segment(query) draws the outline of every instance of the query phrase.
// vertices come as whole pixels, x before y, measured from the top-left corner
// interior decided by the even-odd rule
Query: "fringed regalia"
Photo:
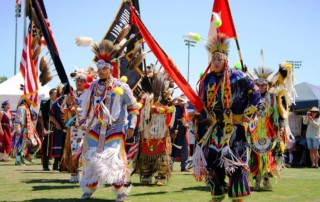
[[[168,127],[170,121],[171,115],[174,109],[174,106],[159,105],[157,100],[154,103],[153,94],[146,94],[144,98],[144,105],[141,110],[140,115],[140,121],[139,130],[141,135],[140,140],[139,154],[137,158],[134,163],[135,172],[140,174],[140,179],[142,184],[150,184],[153,176],[157,173],[156,180],[156,184],[160,186],[165,184],[171,175],[171,169],[170,169],[172,162],[170,155],[171,153],[171,142]]]
[[[205,75],[200,85],[200,94],[207,108],[212,124],[203,138],[197,146],[195,153],[193,156],[194,172],[195,179],[201,181],[204,177],[211,190],[211,194],[214,201],[222,201],[227,193],[233,199],[237,199],[245,197],[251,194],[246,175],[249,170],[247,162],[249,157],[248,154],[248,143],[246,135],[246,128],[243,122],[243,117],[250,117],[255,111],[255,107],[258,103],[260,99],[260,94],[258,89],[250,78],[245,73],[228,68],[227,57],[226,53],[227,49],[226,38],[222,35],[218,35],[212,46],[208,43],[208,49],[212,56],[213,61],[224,62],[224,69],[220,72],[213,71]],[[226,174],[229,178],[229,183],[225,182]]]
[[[293,72],[292,65],[287,62],[282,62],[279,66],[279,70],[273,77],[271,81],[272,82],[272,86],[269,92],[276,96],[276,100],[277,108],[279,116],[279,123],[276,129],[277,136],[275,146],[273,150],[277,167],[278,174],[284,165],[283,162],[283,156],[285,148],[288,143],[294,139],[294,137],[290,129],[288,121],[290,111],[289,107],[293,104],[295,104],[295,100],[297,96],[294,86],[294,77]]]
[[[98,184],[103,185],[106,183],[114,185],[115,191],[118,195],[122,193],[127,195],[131,187],[127,174],[130,173],[127,163],[125,148],[125,132],[126,128],[134,128],[136,124],[136,118],[138,110],[136,101],[129,86],[118,79],[110,77],[110,79],[94,81],[88,89],[84,91],[83,108],[84,112],[81,119],[86,119],[89,129],[89,133],[84,136],[82,156],[83,156],[83,175],[80,184],[84,193],[92,194],[95,190]]]
[[[125,132],[127,129],[131,133],[135,128],[137,122],[138,106],[135,98],[131,89],[125,82],[125,78],[119,79],[120,71],[120,62],[124,49],[128,44],[132,38],[130,38],[122,45],[117,44],[109,40],[102,40],[99,44],[95,43],[90,43],[95,54],[95,60],[98,70],[99,77],[104,78],[93,82],[88,90],[85,90],[83,94],[82,119],[86,118],[89,132],[84,136],[83,141],[82,160],[83,158],[83,176],[80,182],[83,192],[82,199],[89,199],[99,183],[102,186],[106,183],[113,184],[115,192],[117,196],[116,201],[123,201],[127,196],[131,188],[131,181],[126,175],[130,173],[127,164],[127,158],[125,150]],[[142,55],[134,62],[130,62],[129,66],[136,67],[140,65],[147,53],[136,55]],[[130,29],[130,25],[128,29],[123,29],[118,37],[118,42],[122,41]]]
[[[66,171],[69,173],[75,173],[75,175],[78,171],[79,164],[77,160],[73,158],[80,147],[82,142],[82,138],[85,131],[78,126],[75,126],[75,121],[71,126],[67,126],[66,131],[66,136],[63,149],[63,152],[61,160],[61,170]],[[74,106],[66,110],[64,110],[63,117],[63,119],[65,124],[65,126],[68,121],[73,119],[76,114],[75,110],[77,110],[77,108],[75,104]]]
[[[274,94],[265,93],[262,97],[258,105],[256,115],[253,121],[249,125],[250,135],[248,136],[249,142],[251,149],[251,154],[249,162],[250,170],[253,177],[256,181],[255,185],[255,189],[260,189],[260,183],[263,178],[263,184],[265,188],[270,188],[270,183],[269,178],[274,175],[278,175],[277,171],[276,166],[275,158],[273,154],[273,150],[275,146],[277,138],[277,133],[279,126],[279,115],[276,102],[276,98]]]
[[[255,114],[254,119],[250,122],[249,127],[250,134],[249,134],[248,138],[251,149],[251,153],[249,162],[250,170],[252,176],[255,180],[255,189],[258,190],[261,188],[261,182],[263,179],[263,185],[264,189],[271,189],[271,184],[269,178],[275,175],[280,174],[277,171],[274,153],[273,151],[275,147],[278,138],[277,136],[279,128],[280,123],[282,119],[279,113],[277,99],[276,95],[269,92],[268,91],[271,84],[268,78],[273,72],[271,68],[260,67],[258,68],[254,68],[254,74],[258,77],[255,80],[256,85],[260,88],[261,99],[257,107],[257,110]]]
[[[91,83],[96,74],[92,67],[89,67],[85,70],[81,70],[77,69],[69,75],[75,80],[77,90],[71,94],[75,97],[75,103],[73,103],[73,109],[72,118],[67,120],[66,127],[68,127],[67,132],[61,164],[62,169],[67,171],[67,172],[71,173],[71,177],[69,181],[72,183],[79,183],[79,175],[78,170],[81,163],[79,162],[82,150],[83,137],[86,132],[85,127],[79,126],[79,116],[78,111],[82,111],[81,106],[82,100],[81,96],[84,89],[89,87],[89,83]]]
[[[15,132],[13,141],[14,147],[14,152],[13,152],[16,158],[16,162],[14,163],[17,165],[24,163],[22,157],[32,162],[33,159],[38,150],[41,148],[41,141],[39,138],[33,123],[32,121],[30,109],[28,105],[27,105],[24,100],[21,105],[18,107],[16,116],[14,122],[15,128]]]

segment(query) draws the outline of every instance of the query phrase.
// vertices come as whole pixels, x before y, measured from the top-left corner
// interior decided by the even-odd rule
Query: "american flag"
[[[20,71],[24,80],[23,98],[29,101],[30,101],[33,106],[37,106],[38,98],[38,73],[37,68],[38,58],[35,58],[35,60],[31,60],[34,53],[38,46],[36,45],[32,50],[31,45],[33,37],[35,37],[37,33],[35,29],[32,29],[30,25],[29,27],[29,31],[25,38],[24,43],[20,65]]]
[[[139,148],[139,142],[137,139],[136,141],[130,148],[127,155],[127,160],[128,162],[134,158],[138,152]]]
[[[21,0],[16,0],[16,4],[15,11],[16,12],[15,15],[17,17],[21,17]]]

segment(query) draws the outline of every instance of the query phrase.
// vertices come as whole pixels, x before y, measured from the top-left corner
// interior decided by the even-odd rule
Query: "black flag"
[[[69,81],[63,65],[60,58],[56,44],[52,35],[52,32],[48,22],[46,18],[47,18],[47,14],[42,0],[32,0],[32,7],[34,8],[36,16],[39,22],[41,27],[41,31],[45,40],[53,62],[57,72],[60,80],[63,85],[66,86],[66,91],[63,93],[69,93],[70,87]]]
[[[128,79],[127,83],[132,89],[136,84],[139,80],[140,80],[141,76],[142,65],[140,65],[138,70],[130,70],[127,68],[128,66],[131,55],[130,55],[133,50],[135,50],[136,46],[143,40],[141,35],[137,32],[139,32],[136,26],[135,25],[131,25],[131,27],[130,31],[126,37],[127,39],[133,34],[135,34],[135,36],[130,42],[127,46],[126,53],[126,57],[122,57],[121,59],[120,68],[120,76],[126,76]],[[109,41],[115,42],[117,38],[125,26],[130,25],[130,14],[131,12],[130,7],[128,4],[123,2],[114,20],[109,29],[104,37],[104,39],[111,40]],[[137,12],[139,12],[139,1],[137,0],[132,0],[132,4],[136,9]]]

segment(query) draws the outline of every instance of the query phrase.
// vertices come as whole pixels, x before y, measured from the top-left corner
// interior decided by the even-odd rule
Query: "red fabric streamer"
[[[196,110],[200,112],[203,109],[204,105],[202,101],[198,96],[193,90],[185,79],[180,72],[175,66],[172,60],[168,58],[168,57],[158,44],[154,39],[142,22],[140,18],[136,15],[134,7],[131,7],[131,23],[135,24],[138,28],[141,34],[145,41],[146,42],[153,53],[170,76],[177,85],[188,98],[193,105],[194,105]]]

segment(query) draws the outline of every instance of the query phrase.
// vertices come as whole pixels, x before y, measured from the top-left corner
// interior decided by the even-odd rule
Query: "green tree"
[[[1,83],[7,80],[8,78],[5,76],[0,76],[0,83]]]

